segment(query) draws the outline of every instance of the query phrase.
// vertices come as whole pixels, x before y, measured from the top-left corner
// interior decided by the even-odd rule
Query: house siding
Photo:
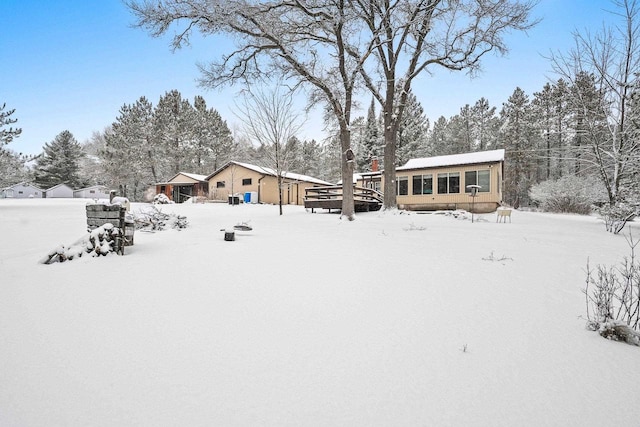
[[[231,165],[209,178],[209,198],[213,200],[218,200],[227,201],[229,196],[233,194],[243,194],[249,192],[259,192],[260,202],[270,203],[263,200],[264,195],[260,193],[260,179],[268,177],[255,171],[250,170],[238,165]],[[250,179],[252,184],[243,185],[243,179]],[[219,187],[218,182],[224,182],[224,187]]]
[[[74,194],[74,190],[69,186],[62,184],[64,185],[59,185],[46,190],[45,195],[46,198],[73,198]]]
[[[396,169],[396,178],[407,177],[407,195],[396,195],[396,201],[399,209],[410,210],[442,210],[459,209],[472,210],[479,213],[494,212],[502,204],[503,170],[503,161],[498,159],[481,162],[443,165],[410,168],[400,167]],[[490,187],[489,192],[479,192],[474,199],[465,190],[467,185],[478,183],[473,182],[466,182],[466,172],[473,171],[486,171],[489,170],[489,181]],[[459,192],[442,194],[438,193],[438,174],[459,173]],[[432,174],[432,194],[413,195],[413,176]],[[356,185],[372,188],[378,185],[384,189],[384,174],[369,173],[358,176]]]
[[[237,164],[231,164],[209,177],[209,198],[215,200],[227,201],[229,196],[233,194],[241,196],[249,192],[257,192],[259,203],[274,204],[279,204],[279,200],[278,181],[276,176],[268,174],[264,174]],[[282,204],[304,205],[305,188],[319,185],[314,183],[289,179],[284,179],[282,194]],[[218,187],[218,182],[224,182],[224,187]],[[242,184],[246,180],[250,180],[251,184]]]
[[[42,198],[44,194],[44,190],[29,184],[24,184],[20,183],[6,188],[2,190],[3,197],[10,198]]]
[[[408,195],[397,195],[397,204],[400,209],[413,210],[463,209],[471,210],[472,204],[475,212],[493,212],[499,207],[502,201],[502,162],[464,165],[410,170],[397,170],[396,178],[404,176],[408,177]],[[478,192],[475,200],[464,190],[469,183],[465,182],[465,172],[488,170],[490,178],[490,192]],[[437,176],[444,173],[460,173],[459,193],[451,194],[438,194]],[[433,194],[413,195],[413,176],[431,174],[433,178]]]
[[[107,187],[101,186],[92,186],[94,187],[89,187],[77,190],[74,190],[73,195],[74,198],[104,199],[110,197],[109,190]]]

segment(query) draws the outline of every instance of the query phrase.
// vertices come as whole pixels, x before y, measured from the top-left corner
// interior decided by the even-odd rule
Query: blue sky
[[[195,95],[203,95],[209,106],[218,110],[232,128],[237,120],[233,114],[235,89],[231,88],[221,92],[198,87],[196,80],[198,76],[197,63],[220,57],[225,45],[218,40],[197,38],[191,46],[176,52],[171,51],[168,38],[154,39],[142,30],[132,27],[133,17],[120,0],[1,0],[0,5],[0,27],[3,33],[0,39],[0,104],[7,103],[6,109],[16,109],[13,115],[24,132],[8,146],[14,151],[29,154],[39,154],[44,144],[51,141],[63,130],[70,130],[81,144],[115,121],[121,105],[133,103],[144,95],[155,105],[164,92],[176,89],[192,101]],[[473,104],[483,96],[499,109],[518,85],[531,97],[550,78],[554,79],[549,62],[543,56],[554,50],[565,50],[572,45],[572,31],[588,28],[596,31],[605,19],[611,19],[603,10],[611,8],[611,3],[604,0],[541,0],[533,13],[543,21],[526,34],[512,33],[506,39],[511,51],[506,57],[491,55],[483,60],[483,72],[473,80],[463,73],[437,72],[433,75],[423,75],[414,83],[414,90],[432,123],[440,116],[449,117],[457,113],[464,104]],[[310,115],[304,138],[324,139],[320,112]]]

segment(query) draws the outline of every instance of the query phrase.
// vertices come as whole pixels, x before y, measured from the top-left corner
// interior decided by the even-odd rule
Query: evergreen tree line
[[[602,173],[601,168],[614,160],[598,159],[603,156],[592,139],[605,137],[610,131],[606,116],[600,107],[606,103],[592,75],[580,74],[571,84],[562,79],[548,83],[531,97],[517,87],[499,111],[484,97],[474,104],[461,106],[459,113],[449,118],[440,117],[431,125],[414,93],[409,94],[406,109],[397,137],[396,167],[412,158],[444,155],[504,148],[506,152],[504,187],[504,202],[513,206],[531,205],[530,190],[536,184],[570,175],[587,179]],[[166,181],[179,172],[209,175],[231,159],[269,167],[268,146],[256,146],[239,132],[232,133],[224,119],[198,95],[192,103],[174,89],[166,93],[154,107],[144,96],[133,104],[123,105],[114,123],[102,133],[96,133],[85,145],[80,145],[69,131],[64,131],[51,142],[46,144],[31,173],[37,184],[45,188],[64,182],[76,188],[91,184],[103,184],[134,200],[142,200],[144,191],[155,183]],[[330,138],[322,142],[294,138],[288,142],[288,170],[334,182],[340,179],[340,144],[338,138]],[[382,118],[372,101],[366,115],[354,119],[352,129],[357,172],[369,172],[375,158],[383,169],[384,134]],[[636,99],[639,92],[633,90],[627,114],[632,127],[627,136],[636,140],[640,129],[640,108]],[[634,188],[632,171],[640,171],[637,149],[630,157],[632,166],[621,179],[629,181],[622,187],[629,190]],[[3,149],[3,157],[14,158],[14,167],[7,169],[18,170],[19,159]]]
[[[23,181],[28,177],[27,171],[24,167],[27,158],[7,148],[7,145],[12,142],[15,138],[20,136],[22,129],[10,126],[17,122],[17,118],[11,116],[15,113],[15,109],[6,110],[6,102],[0,106],[0,188]]]
[[[625,192],[637,191],[636,174],[640,169],[640,151],[637,140],[640,130],[640,92],[633,89],[628,101],[626,128],[617,147],[616,153],[608,153],[612,131],[606,111],[611,105],[592,74],[578,73],[571,84],[563,79],[548,83],[531,97],[518,86],[499,111],[484,97],[472,104],[462,106],[459,113],[448,118],[441,116],[431,125],[415,95],[408,96],[407,114],[403,118],[399,130],[396,158],[396,166],[402,165],[412,158],[437,156],[497,149],[506,149],[504,185],[504,202],[513,206],[532,205],[529,195],[532,185],[569,176],[582,177],[591,184],[593,176],[604,184],[600,202],[614,202],[622,195],[606,189],[608,181],[618,179]],[[378,159],[381,167],[384,142],[381,116],[376,116],[373,102],[366,117],[354,119],[354,145],[357,151],[357,167],[360,172],[370,172],[373,158]],[[611,176],[610,171],[616,169],[616,156],[627,159],[623,176]]]

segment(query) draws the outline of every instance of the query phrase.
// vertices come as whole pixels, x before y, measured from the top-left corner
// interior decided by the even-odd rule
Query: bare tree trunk
[[[342,178],[343,186],[342,193],[343,193],[341,214],[351,221],[355,219],[353,178],[354,164],[355,159],[348,159],[348,155],[351,151],[350,132],[348,126],[344,123],[340,123],[340,134],[341,150]]]
[[[398,128],[400,116],[404,110],[404,101],[394,110],[396,92],[394,70],[388,72],[388,80],[384,106],[383,110],[384,136],[385,141],[384,156],[384,184],[383,209],[392,209],[397,207],[396,186],[396,172],[395,170]],[[406,96],[401,96],[402,99],[406,99]]]
[[[384,192],[383,205],[384,209],[392,209],[397,206],[396,187],[396,173],[395,169],[396,151],[396,144],[397,134],[395,126],[387,123],[387,119],[385,116],[385,129],[384,133],[385,137],[384,160]]]
[[[282,172],[279,172],[277,181],[278,185],[279,205],[279,215],[283,215],[283,199],[282,195],[283,187],[283,181]]]

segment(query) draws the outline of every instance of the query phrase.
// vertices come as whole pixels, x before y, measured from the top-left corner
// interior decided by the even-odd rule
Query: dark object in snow
[[[240,223],[242,224],[238,224],[233,227],[235,230],[244,231],[251,231],[252,229],[253,228],[246,223]]]
[[[347,162],[349,162],[353,163],[355,159],[355,155],[352,149],[351,150],[350,148],[345,151],[345,155]]]
[[[624,323],[612,321],[613,322],[606,322],[598,324],[597,322],[590,322],[586,325],[588,329],[596,331],[603,337],[614,341],[625,342],[631,345],[640,346],[640,334]]]
[[[235,241],[235,232],[225,230],[224,239],[226,241]]]

